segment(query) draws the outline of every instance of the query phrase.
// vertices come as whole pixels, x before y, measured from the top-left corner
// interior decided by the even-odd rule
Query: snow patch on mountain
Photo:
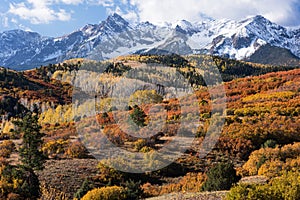
[[[288,29],[272,22],[261,16],[255,16],[239,21],[235,21],[226,19],[216,20],[204,16],[202,21],[195,22],[191,22],[184,20],[179,21],[173,24],[167,23],[160,25],[155,25],[149,22],[144,22],[134,25],[129,23],[117,14],[113,14],[104,21],[98,24],[89,24],[69,34],[57,38],[45,37],[35,33],[19,30],[6,31],[0,34],[0,65],[9,67],[20,66],[27,66],[31,68],[51,62],[60,62],[66,59],[81,57],[99,60],[109,59],[117,56],[136,53],[146,53],[159,51],[182,54],[204,53],[214,55],[223,56],[239,60],[246,59],[255,53],[258,49],[266,44],[290,50],[295,56],[300,57],[300,29]]]

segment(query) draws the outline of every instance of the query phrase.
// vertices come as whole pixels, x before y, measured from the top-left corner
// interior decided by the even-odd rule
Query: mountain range
[[[206,54],[215,55],[232,59],[243,60],[267,64],[299,64],[300,52],[300,29],[291,30],[272,22],[260,15],[248,18],[240,21],[226,20],[216,20],[209,18],[205,18],[198,22],[192,23],[185,20],[179,21],[174,24],[155,25],[148,22],[144,22],[136,24],[131,24],[117,14],[113,14],[99,24],[89,24],[69,34],[57,38],[43,36],[37,33],[20,30],[13,30],[0,33],[0,65],[19,70],[29,69],[42,65],[61,62],[68,59],[75,58],[86,58],[96,60],[104,60],[116,57],[122,55],[141,53],[146,54],[155,54],[174,53],[182,55],[195,54]]]

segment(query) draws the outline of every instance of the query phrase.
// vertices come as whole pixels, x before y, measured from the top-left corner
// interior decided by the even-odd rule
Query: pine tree
[[[43,169],[43,165],[45,160],[45,158],[40,150],[43,142],[41,138],[45,135],[40,132],[41,127],[38,123],[38,116],[35,114],[27,113],[23,119],[19,121],[15,121],[14,123],[18,128],[17,132],[21,135],[22,140],[22,145],[19,150],[19,154],[21,158],[22,163],[19,167],[24,177],[22,178],[24,181],[20,189],[20,193],[22,197],[26,197],[26,199],[36,199],[40,196],[39,182],[38,178],[34,171],[35,170],[39,170]]]
[[[16,121],[15,123],[18,127],[18,132],[21,134],[23,142],[21,147],[20,148],[19,152],[23,166],[26,168],[34,170],[39,170],[43,169],[43,165],[45,160],[45,158],[40,149],[43,143],[42,138],[45,135],[40,132],[41,127],[38,123],[38,117],[37,115],[33,115],[30,113],[25,116],[22,121]]]
[[[130,115],[135,124],[141,127],[145,126],[145,119],[146,115],[144,111],[136,105],[135,105],[131,114]]]
[[[130,179],[130,180],[125,182],[125,191],[127,199],[131,200],[135,200],[140,199],[143,194],[143,191],[140,185],[141,185],[141,181],[136,182]]]
[[[240,177],[236,175],[236,172],[232,163],[219,163],[208,170],[207,175],[207,179],[202,188],[205,191],[214,191],[225,190],[229,190],[233,184],[239,181]]]
[[[85,179],[81,186],[74,195],[74,198],[79,199],[81,199],[89,190],[93,189],[93,185],[87,180],[89,179]]]

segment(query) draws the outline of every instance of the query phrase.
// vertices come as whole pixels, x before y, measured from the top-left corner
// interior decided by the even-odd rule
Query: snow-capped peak
[[[18,30],[7,31],[0,34],[0,65],[9,67],[22,66],[35,67],[44,64],[60,62],[66,59],[81,57],[82,58],[90,58],[100,60],[112,58],[121,55],[136,53],[143,53],[156,52],[160,51],[165,52],[186,54],[195,53],[204,53],[228,57],[236,59],[245,59],[249,57],[264,45],[269,45],[284,48],[291,51],[295,55],[300,57],[300,29],[289,30],[268,20],[264,17],[259,15],[249,17],[243,20],[237,21],[226,19],[215,20],[206,16],[202,16],[197,22],[191,22],[186,20],[182,20],[172,23],[153,24],[149,22],[144,22],[132,25],[124,19],[119,14],[112,14],[105,20],[98,24],[89,24],[78,30],[64,36],[55,38],[43,37],[36,33],[29,32]]]
[[[102,22],[102,26],[114,32],[121,32],[129,26],[129,23],[125,20],[119,15],[115,13],[114,14],[109,16],[106,21]]]

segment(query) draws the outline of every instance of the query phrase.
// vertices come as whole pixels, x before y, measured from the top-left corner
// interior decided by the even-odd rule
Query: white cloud
[[[8,17],[4,16],[2,16],[0,15],[2,19],[2,23],[3,27],[7,28],[8,26],[9,28],[9,21]]]
[[[56,3],[63,3],[69,5],[76,5],[80,4],[84,2],[84,0],[56,0]]]
[[[63,9],[59,9],[59,11],[60,12],[56,13],[57,20],[62,21],[69,21],[71,18],[71,14],[69,13],[67,13],[67,11]]]
[[[135,11],[137,10],[132,10],[128,8],[125,9],[118,6],[117,6],[114,8],[111,7],[107,8],[107,13],[110,15],[116,13],[120,15],[126,20],[134,23],[137,22],[138,22],[139,16],[137,12]]]
[[[195,20],[197,17],[199,13],[200,8],[197,8],[198,1],[196,0],[188,0],[182,1],[178,0],[174,0],[171,2],[167,0],[154,0],[149,1],[137,0],[132,0],[131,3],[136,6],[139,12],[139,16],[142,21],[150,21],[154,23],[164,22],[162,21],[172,22],[183,19],[191,20]]]
[[[100,5],[106,7],[112,7],[116,4],[114,4],[114,0],[88,0],[87,3],[91,4],[95,4]]]
[[[88,6],[102,6],[107,8],[107,13],[110,14],[115,12],[121,15],[127,20],[135,22],[138,21],[149,21],[157,24],[163,22],[175,22],[184,19],[191,21],[195,21],[200,20],[203,14],[217,19],[226,18],[237,20],[243,19],[251,15],[262,15],[271,20],[282,25],[287,25],[291,26],[296,25],[300,25],[300,12],[296,6],[299,0],[22,0],[21,3],[11,3],[8,13],[29,21],[34,24],[45,24],[54,21],[69,21],[72,16],[72,12],[69,11],[67,6],[84,4]],[[2,23],[5,22],[2,17]],[[64,10],[60,7],[64,6]]]
[[[296,17],[298,12],[295,8],[295,4],[298,0],[249,0],[203,0],[203,10],[206,14],[214,16],[217,18],[225,17],[235,19],[240,19],[250,15],[256,15],[260,14],[266,17],[270,20],[282,24],[287,25],[295,21],[295,15]]]
[[[120,15],[125,19],[131,22],[138,22],[140,13],[139,13],[135,4],[134,6],[131,2],[131,0],[98,0],[98,5],[99,3],[103,6],[106,7],[107,14],[112,15],[110,14],[116,13]]]
[[[125,13],[117,13],[119,14],[125,19],[132,22],[137,22],[139,17],[138,14],[134,11],[130,11],[132,12],[128,11]]]
[[[24,24],[19,24],[18,27],[19,29],[31,32],[33,32],[32,29],[29,28],[29,27],[22,25]]]
[[[123,3],[125,11],[128,6],[128,2],[137,9],[137,13],[141,21],[150,21],[154,23],[164,22],[162,21],[174,22],[182,19],[186,19],[192,21],[199,20],[202,13],[217,19],[224,18],[239,20],[251,15],[257,15],[259,14],[264,16],[272,21],[285,25],[291,25],[296,23],[300,23],[299,19],[300,15],[296,10],[295,5],[299,0],[226,0],[171,0],[126,0],[119,0],[119,3]]]
[[[11,23],[16,24],[19,22],[14,18],[12,18],[11,21]]]
[[[16,3],[12,3],[9,5],[9,9],[8,13],[15,15],[21,18],[21,19],[30,21],[33,24],[46,24],[52,21],[69,21],[71,18],[71,13],[63,9],[60,9],[56,10],[52,8],[52,5],[57,4],[66,4],[71,5],[69,4],[77,5],[81,3],[85,0],[27,0],[26,2]]]

